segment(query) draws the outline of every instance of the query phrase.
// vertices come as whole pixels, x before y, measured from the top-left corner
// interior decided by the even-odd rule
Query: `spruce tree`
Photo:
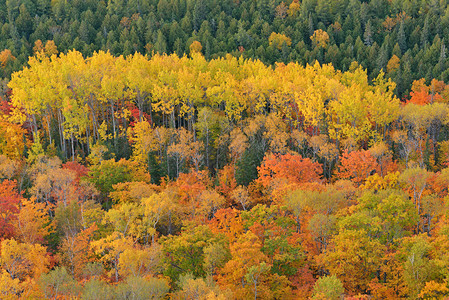
[[[420,43],[421,41],[421,47],[424,48],[426,47],[428,43],[429,29],[429,18],[427,15],[424,22],[423,30],[422,28],[421,34],[421,38]]]
[[[402,20],[401,22],[398,30],[397,41],[402,52],[404,54],[407,49],[406,36],[404,28],[404,23]]]
[[[364,44],[368,46],[371,46],[373,42],[372,34],[373,34],[371,26],[371,22],[369,19],[365,27],[364,38]]]

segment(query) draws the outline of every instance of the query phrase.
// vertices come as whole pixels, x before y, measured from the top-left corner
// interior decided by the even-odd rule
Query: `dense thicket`
[[[12,118],[30,128],[35,141],[39,138],[44,147],[54,147],[64,159],[89,156],[96,145],[104,144],[121,159],[132,155],[130,144],[142,162],[147,163],[153,158],[161,177],[168,175],[173,179],[188,165],[198,170],[204,166],[213,173],[242,155],[249,166],[240,168],[246,171],[253,168],[253,175],[245,174],[243,179],[249,183],[255,176],[255,169],[267,150],[285,154],[288,149],[303,149],[301,139],[306,139],[306,133],[331,139],[333,147],[326,156],[329,169],[338,155],[337,150],[345,140],[365,147],[381,140],[397,127],[390,126],[402,112],[399,101],[393,94],[394,83],[379,75],[371,87],[365,70],[356,64],[352,65],[352,70],[344,73],[337,71],[330,65],[301,67],[298,63],[278,64],[275,70],[258,61],[238,59],[231,57],[208,61],[200,54],[194,53],[192,58],[160,55],[148,58],[138,54],[124,58],[100,52],[85,60],[79,52],[69,51],[67,55],[49,57],[43,54],[30,59],[28,68],[14,74],[9,84],[11,90]],[[446,92],[446,86],[440,81],[433,90],[432,112],[427,117],[432,123],[418,125],[426,128],[435,122],[434,144],[446,137],[439,134],[446,110],[439,92]],[[414,126],[414,120],[404,120],[404,126]],[[425,93],[426,86],[417,84],[420,92]],[[147,144],[141,144],[142,137],[148,139]],[[425,160],[421,157],[421,166]]]
[[[414,81],[407,102],[402,102],[394,95],[395,83],[381,74],[369,81],[367,71],[354,62],[346,72],[337,71],[332,65],[277,63],[274,68],[259,61],[233,57],[205,60],[197,43],[192,44],[190,56],[164,55],[144,56],[138,53],[124,57],[100,51],[85,59],[77,50],[57,55],[57,49],[50,43],[29,59],[28,67],[13,74],[0,110],[0,293],[4,298],[123,299],[340,299],[341,295],[390,299],[431,299],[449,296],[448,173],[449,151],[449,85],[434,79],[427,86],[424,79]]]
[[[368,1],[346,0],[331,1],[327,0],[282,1],[278,0],[238,1],[186,0],[72,1],[54,0],[9,0],[0,2],[0,50],[9,49],[15,61],[8,59],[9,55],[3,55],[3,59],[10,62],[1,65],[1,76],[9,77],[12,70],[19,70],[33,53],[36,41],[53,40],[61,52],[75,49],[88,56],[99,50],[108,50],[115,55],[129,55],[137,51],[141,53],[176,53],[180,56],[190,51],[189,47],[195,40],[200,42],[206,59],[215,58],[229,53],[246,58],[257,58],[268,64],[296,61],[304,65],[317,60],[321,63],[331,63],[339,70],[347,71],[353,61],[359,62],[368,72],[370,79],[376,78],[382,68],[397,84],[396,94],[401,97],[409,92],[413,80],[423,78],[429,83],[434,78],[447,81],[449,76],[446,55],[446,46],[449,41],[443,38],[449,35],[449,13],[447,1],[430,0],[426,1],[414,0],[399,1],[376,0]]]

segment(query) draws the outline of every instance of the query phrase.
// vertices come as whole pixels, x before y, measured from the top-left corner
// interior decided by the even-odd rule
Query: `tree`
[[[429,93],[429,89],[430,88],[425,85],[425,80],[423,77],[422,79],[413,81],[410,94],[410,100],[407,102],[420,105],[424,105],[430,103],[431,96]]]
[[[272,180],[280,179],[284,179],[288,182],[300,184],[300,183],[321,182],[322,167],[321,164],[314,162],[308,158],[304,158],[300,155],[295,155],[287,154],[283,155],[267,154],[264,158],[260,167],[258,167],[258,172],[259,176],[258,180],[263,186],[268,186]]]
[[[270,266],[268,265],[264,262],[263,262],[258,265],[252,266],[248,269],[247,273],[245,276],[246,281],[253,284],[254,286],[254,299],[256,300],[258,296],[258,287],[260,290],[260,283],[261,277],[262,275],[270,270]]]
[[[117,286],[117,296],[123,299],[149,299],[153,300],[164,299],[167,294],[169,290],[168,282],[164,279],[154,278],[146,278],[131,276],[126,278],[125,282],[121,283]]]
[[[399,69],[400,65],[400,59],[395,55],[393,55],[390,59],[387,64],[387,73],[389,73],[389,74]]]
[[[16,58],[14,57],[9,49],[6,49],[1,52],[0,53],[0,67],[3,69],[5,69],[7,66],[9,64],[15,60]]]
[[[312,216],[308,223],[308,229],[318,245],[318,251],[321,252],[326,251],[330,240],[335,231],[336,227],[336,220],[335,216],[318,213]]]
[[[404,171],[399,177],[399,181],[405,183],[407,188],[406,189],[410,196],[413,201],[416,211],[420,217],[423,212],[422,201],[425,190],[428,185],[428,181],[431,175],[427,170],[423,169],[417,167],[415,168],[410,168]],[[420,227],[422,221],[418,220],[416,227],[416,233],[423,232],[423,228]]]
[[[404,21],[401,21],[400,25],[398,29],[397,40],[398,38],[398,43],[400,47],[402,53],[406,53],[405,52],[407,48],[407,44],[405,32],[404,25]]]
[[[116,205],[108,211],[105,215],[104,222],[112,225],[113,229],[125,237],[129,237],[136,241],[144,236],[146,232],[146,228],[143,226],[141,217],[143,213],[144,208],[137,203],[127,202]]]
[[[281,33],[278,33],[272,32],[269,38],[269,44],[276,48],[280,50],[282,49],[284,42],[287,46],[291,46],[291,38],[290,38],[285,35]]]
[[[114,295],[113,287],[109,285],[104,281],[97,279],[91,279],[84,284],[84,287],[81,295],[82,299],[90,300],[101,299],[106,299]]]
[[[147,225],[149,227],[148,231],[151,236],[151,242],[154,243],[156,234],[156,227],[163,216],[169,213],[172,208],[174,204],[172,203],[173,199],[170,198],[170,194],[166,191],[164,191],[158,194],[153,194],[151,197],[142,199],[141,205],[145,206],[144,207],[143,212],[144,218],[143,225]]]
[[[438,269],[435,264],[435,262],[428,256],[431,250],[431,246],[427,237],[423,235],[417,235],[403,241],[401,250],[399,251],[405,255],[403,262],[403,278],[407,286],[409,295],[412,297],[417,297],[420,292],[425,286],[426,281],[430,281],[435,275],[435,273]]]
[[[352,214],[340,219],[337,227],[346,228],[351,228],[365,231],[371,238],[375,238],[383,244],[388,246],[397,244],[400,239],[411,234],[411,229],[418,219],[418,216],[412,202],[408,198],[402,191],[386,189],[375,192],[371,191],[366,192],[360,197],[357,200],[359,204],[355,206]]]
[[[289,17],[295,17],[300,10],[300,6],[299,1],[292,1],[292,3],[290,4],[287,12]]]
[[[198,133],[198,137],[203,139],[204,143],[205,152],[205,163],[207,168],[211,169],[213,145],[213,144],[218,137],[218,133],[217,131],[219,118],[213,110],[208,107],[202,107],[198,112],[198,119],[197,123]]]
[[[156,139],[154,138],[154,134],[151,125],[146,119],[142,121],[137,123],[133,127],[128,129],[129,140],[133,145],[133,156],[134,160],[138,162],[145,169],[149,168],[150,157],[150,153],[157,150]]]
[[[368,150],[358,150],[360,151],[344,152],[341,158],[341,164],[337,173],[338,178],[350,179],[358,185],[362,184],[366,178],[378,171],[379,166],[375,158],[371,154]]]
[[[371,20],[368,20],[368,21],[365,26],[365,31],[363,36],[364,38],[364,44],[367,46],[371,46],[373,43],[373,36],[372,38],[373,33],[372,29]]]
[[[184,227],[180,235],[176,236],[168,236],[161,239],[161,244],[162,244],[166,262],[168,265],[164,272],[166,275],[175,280],[181,275],[189,273],[196,277],[205,277],[206,271],[204,268],[205,250],[207,247],[220,239],[220,237],[214,235],[207,225],[202,225],[196,226],[192,223]]]
[[[58,54],[57,46],[55,45],[54,41],[50,40],[47,41],[44,46],[41,40],[36,40],[34,44],[33,51],[35,55],[44,55],[50,57],[53,55]]]
[[[267,262],[267,257],[260,251],[262,246],[258,238],[250,231],[241,236],[237,242],[231,245],[231,253],[232,259],[228,261],[220,272],[219,282],[223,282],[224,286],[233,290],[235,296],[240,297],[249,297],[248,293],[251,293],[252,288],[248,289],[245,283],[245,276],[248,272],[248,269],[261,263]]]
[[[436,298],[444,296],[446,296],[449,294],[449,290],[445,284],[443,283],[439,283],[435,281],[428,281],[423,288],[418,296],[424,299],[432,298]]]
[[[302,226],[303,218],[306,214],[305,213],[306,210],[313,205],[312,203],[315,198],[317,194],[315,191],[298,189],[286,195],[285,200],[288,211],[290,211],[296,223],[297,230],[298,234],[302,232]]]
[[[238,186],[231,192],[230,196],[233,201],[234,199],[234,202],[241,205],[244,211],[245,210],[246,211],[251,202],[248,192],[246,188],[242,186]]]
[[[254,145],[252,145],[244,151],[242,156],[236,165],[235,175],[235,179],[237,184],[247,186],[254,180],[257,179],[257,168],[260,164],[263,158],[263,150],[259,149]]]
[[[425,19],[423,27],[421,33],[420,40],[420,44],[421,48],[426,48],[426,47],[428,43],[429,33],[429,17],[427,14]]]
[[[19,159],[23,154],[25,149],[29,144],[25,136],[25,131],[23,127],[8,121],[2,119],[4,118],[0,116],[0,154],[4,155],[12,159]]]
[[[333,276],[328,276],[320,277],[315,283],[314,288],[313,295],[312,299],[323,299],[336,300],[340,299],[344,291],[344,288],[342,283],[336,276],[332,275]]]
[[[144,277],[157,276],[161,274],[164,269],[164,255],[162,251],[162,247],[159,243],[154,243],[150,246],[142,246],[136,245],[136,247],[125,249],[120,256],[119,267],[120,271],[120,275],[124,278],[133,277]]]
[[[329,36],[327,32],[326,32],[321,29],[317,29],[319,30],[315,30],[312,36],[310,36],[310,38],[314,47],[319,48],[326,48],[328,44],[329,40]]]
[[[113,185],[121,182],[140,181],[149,182],[150,179],[147,173],[142,172],[142,170],[136,167],[135,163],[123,159],[117,162],[114,159],[101,161],[99,165],[92,166],[88,176],[90,176],[89,181],[95,184],[96,188],[100,191],[102,195],[106,196],[113,191]]]
[[[217,275],[217,271],[223,267],[230,258],[229,249],[227,243],[223,241],[219,241],[210,245],[204,249],[205,256],[204,263],[204,268],[208,276],[213,276]]]
[[[45,203],[39,203],[32,199],[27,199],[23,198],[20,204],[20,210],[14,223],[14,230],[16,233],[16,237],[21,241],[25,243],[32,244],[43,243],[45,238],[53,231],[53,227],[50,223],[48,215],[48,209],[49,209]]]
[[[22,294],[24,290],[24,288],[21,284],[19,278],[11,278],[10,274],[6,270],[2,270],[2,272],[0,276],[0,293],[4,298],[9,299],[18,299],[20,294]]]
[[[210,283],[206,280],[202,278],[194,278],[191,274],[187,274],[180,277],[180,279],[177,284],[181,289],[174,294],[174,299],[193,299],[197,298],[202,299],[226,299],[226,294],[221,291],[214,283]]]
[[[39,284],[41,288],[44,293],[46,298],[52,298],[56,299],[60,297],[75,297],[79,295],[80,289],[79,285],[71,275],[67,271],[64,267],[57,267],[48,273],[41,276],[39,280]]]
[[[214,234],[221,234],[225,235],[230,242],[234,242],[243,232],[243,225],[242,221],[241,216],[238,210],[230,208],[224,208],[226,209],[221,209],[217,211],[213,219],[210,221],[209,226]]]
[[[98,228],[95,224],[90,227],[80,232],[75,236],[67,235],[63,240],[61,244],[61,262],[68,268],[68,272],[73,276],[77,278],[81,278],[85,270],[87,264],[94,261],[94,254],[90,246],[94,233]]]
[[[17,242],[13,239],[5,239],[0,243],[1,249],[0,260],[0,264],[3,269],[7,271],[11,279],[18,279],[22,281],[28,278],[39,278],[41,275],[46,273],[50,264],[50,260],[45,249],[42,245],[36,244],[35,245]]]
[[[203,145],[198,141],[194,141],[196,140],[192,133],[183,128],[182,128],[177,131],[177,142],[170,145],[167,149],[167,154],[171,156],[175,160],[176,172],[175,177],[178,177],[182,170],[186,162],[190,159],[197,171],[199,171],[199,167],[202,161],[202,158],[200,154],[200,150]]]
[[[202,52],[202,48],[203,48],[200,42],[198,41],[193,41],[189,47],[190,51],[191,54],[196,53],[200,53]]]
[[[157,34],[157,38],[155,42],[154,47],[157,52],[162,55],[162,54],[167,52],[167,43],[163,33],[159,30]]]
[[[192,21],[194,30],[197,31],[199,30],[202,23],[205,18],[206,20],[208,10],[207,3],[207,2],[203,0],[200,0],[195,2],[193,9]]]
[[[285,276],[281,276],[269,273],[271,266],[268,261],[268,257],[261,251],[262,244],[258,237],[253,232],[249,231],[239,238],[238,241],[231,245],[230,249],[232,258],[224,266],[220,271],[218,277],[218,282],[223,286],[232,290],[235,297],[249,299],[258,296],[265,299],[269,299],[277,292],[279,292],[278,297],[284,297],[292,291],[287,288],[287,281]]]
[[[17,220],[17,215],[19,212],[19,205],[23,198],[20,193],[18,193],[16,189],[17,187],[16,181],[4,180],[0,185],[0,237],[4,238],[12,238],[15,234],[14,222]]]
[[[282,19],[286,18],[288,9],[287,5],[283,2],[280,2],[282,3],[277,6],[276,5],[275,12],[275,16],[278,18]]]
[[[198,199],[199,201],[198,214],[203,216],[204,221],[209,220],[214,217],[215,213],[221,208],[225,206],[226,201],[224,197],[215,191],[204,190],[200,195]]]
[[[133,241],[128,237],[123,237],[119,232],[113,232],[113,233],[102,239],[91,242],[91,246],[96,255],[100,255],[100,260],[105,266],[107,270],[110,270],[109,275],[114,278],[117,283],[120,277],[120,257],[125,250],[133,247]]]
[[[219,184],[216,189],[219,192],[225,196],[228,202],[232,191],[237,187],[237,183],[234,175],[235,173],[235,168],[231,165],[226,165],[218,172],[217,177]]]
[[[336,276],[342,281],[345,288],[350,292],[355,294],[360,293],[365,293],[368,289],[368,285],[374,275],[380,267],[381,263],[381,259],[384,252],[384,247],[376,240],[371,239],[364,230],[360,230],[342,229],[334,238],[331,242],[329,250],[322,254],[317,258],[321,266],[326,269],[332,274]]]

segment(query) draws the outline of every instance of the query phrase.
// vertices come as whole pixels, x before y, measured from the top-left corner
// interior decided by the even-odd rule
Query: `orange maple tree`
[[[360,150],[351,152],[345,151],[341,158],[341,164],[337,173],[337,177],[341,179],[349,179],[358,185],[362,184],[366,178],[375,173],[379,170],[379,166],[375,158],[371,155],[370,151],[366,150]]]
[[[273,179],[284,179],[291,183],[298,183],[321,182],[322,165],[308,158],[304,158],[298,154],[286,154],[282,155],[270,154],[265,156],[260,167],[258,167],[259,178],[256,180],[266,187],[267,187]]]
[[[19,213],[19,204],[23,198],[21,194],[17,191],[17,186],[16,181],[4,180],[0,185],[0,238],[10,238],[14,236],[14,222],[17,218],[17,214]]]

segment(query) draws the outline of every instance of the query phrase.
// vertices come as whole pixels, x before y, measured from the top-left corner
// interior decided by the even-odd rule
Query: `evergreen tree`
[[[195,31],[198,31],[202,23],[206,18],[207,12],[207,6],[205,0],[196,0],[195,5],[193,11],[192,19],[193,23],[193,27]]]
[[[397,43],[398,43],[402,53],[406,53],[404,52],[408,49],[407,48],[406,36],[404,28],[404,23],[405,22],[401,21],[398,31],[397,36]]]
[[[312,14],[309,14],[308,19],[308,30],[309,36],[312,36],[314,32],[315,28],[314,30],[314,24],[312,16]]]
[[[158,30],[157,37],[154,46],[155,51],[161,54],[166,53],[167,51],[167,45],[166,40],[161,30]]]
[[[373,42],[372,34],[373,34],[371,26],[371,20],[368,20],[368,21],[365,27],[364,38],[364,44],[367,46],[371,46]]]
[[[426,47],[428,43],[429,29],[429,19],[428,14],[425,19],[423,28],[422,28],[420,41],[421,43],[421,48],[425,48]]]
[[[249,147],[243,154],[241,158],[236,165],[235,178],[238,185],[248,186],[253,180],[257,179],[258,175],[257,167],[259,167],[263,159],[264,153],[263,149],[254,144]]]
[[[388,54],[387,45],[384,43],[380,49],[379,52],[377,59],[377,68],[379,71],[383,69],[384,71],[388,60]]]
[[[440,54],[438,62],[439,71],[440,73],[444,71],[444,69],[446,61],[446,48],[444,43],[444,39],[442,39],[441,43],[441,47]]]

